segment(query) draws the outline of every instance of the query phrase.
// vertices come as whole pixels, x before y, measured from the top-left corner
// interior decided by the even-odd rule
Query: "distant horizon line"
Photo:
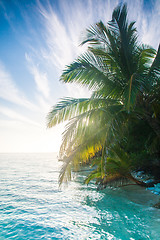
[[[52,153],[56,154],[54,153],[58,154],[58,152],[0,152],[0,154],[38,154],[36,153],[41,154],[39,153],[44,154],[48,154],[46,153],[50,154],[48,153],[52,154]]]

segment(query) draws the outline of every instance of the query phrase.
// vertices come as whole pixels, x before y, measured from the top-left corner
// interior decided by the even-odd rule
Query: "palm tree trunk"
[[[137,180],[137,179],[130,175],[129,177],[128,175],[128,179],[129,179],[134,182],[138,185],[143,187],[147,187],[147,184],[145,182]]]
[[[154,187],[155,184],[160,183],[160,180],[156,180],[152,182],[146,183],[142,181],[137,180],[137,179],[132,176],[128,176],[129,179],[134,182],[138,185],[144,187]]]

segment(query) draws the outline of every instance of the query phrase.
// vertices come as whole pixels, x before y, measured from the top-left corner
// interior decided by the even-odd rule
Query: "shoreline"
[[[157,208],[159,209],[160,199],[160,195],[158,194],[156,194],[149,189],[148,188],[144,188],[140,186],[136,185],[125,186],[123,189],[124,189],[124,193],[129,200],[136,203],[137,204],[139,204],[150,207]],[[135,193],[136,191],[136,195]]]

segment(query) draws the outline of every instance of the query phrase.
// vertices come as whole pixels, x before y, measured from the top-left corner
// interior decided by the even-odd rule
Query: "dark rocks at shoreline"
[[[154,207],[158,209],[160,209],[160,200],[159,202],[153,205],[153,207]]]

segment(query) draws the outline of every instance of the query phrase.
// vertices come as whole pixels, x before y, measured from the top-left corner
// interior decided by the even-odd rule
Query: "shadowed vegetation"
[[[65,132],[63,134],[63,140],[60,151],[60,158],[64,162],[60,173],[59,182],[71,180],[72,170],[78,170],[79,167],[87,165],[89,169],[93,169],[86,179],[86,184],[93,179],[102,186],[111,185],[116,183],[121,185],[132,182],[142,185],[146,185],[133,177],[133,171],[143,170],[143,171],[152,173],[157,179],[160,168],[160,47],[156,50],[149,46],[141,44],[138,40],[137,29],[136,31],[135,22],[129,22],[127,18],[127,7],[124,3],[113,10],[112,19],[106,26],[101,21],[95,25],[86,30],[82,44],[87,44],[88,47],[86,52],[80,56],[63,71],[60,80],[66,83],[76,83],[81,86],[85,86],[92,91],[91,97],[78,99],[70,98],[64,98],[56,105],[52,109],[48,116],[48,127],[52,127],[64,121],[68,121]]]

